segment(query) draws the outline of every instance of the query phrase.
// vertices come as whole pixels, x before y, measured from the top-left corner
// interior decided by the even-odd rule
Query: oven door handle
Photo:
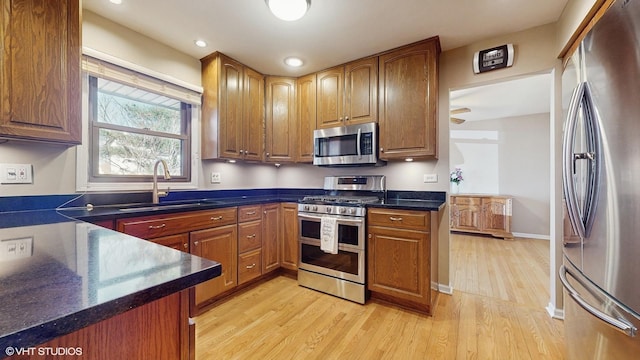
[[[328,215],[331,217],[337,218],[338,222],[342,223],[363,224],[364,222],[364,218],[352,218],[344,216],[336,215]],[[317,221],[321,221],[322,217],[323,216],[316,216],[307,214],[299,213],[298,214],[298,218],[301,219],[305,219]]]

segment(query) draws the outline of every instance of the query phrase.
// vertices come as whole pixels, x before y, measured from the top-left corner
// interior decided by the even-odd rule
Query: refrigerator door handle
[[[573,175],[575,167],[575,157],[573,153],[573,146],[575,139],[576,127],[576,123],[578,115],[579,106],[584,96],[585,82],[578,85],[574,90],[569,106],[567,118],[565,124],[563,142],[563,152],[562,156],[563,160],[563,185],[564,195],[570,222],[575,233],[581,238],[585,238],[585,231],[584,224],[580,218],[573,179]]]
[[[586,82],[584,88],[584,106],[587,113],[585,126],[588,140],[588,152],[583,154],[576,154],[584,157],[580,158],[587,160],[591,166],[589,173],[588,187],[586,197],[587,200],[584,217],[584,233],[586,237],[589,237],[594,222],[598,197],[598,193],[600,185],[600,175],[601,159],[597,158],[601,155],[602,136],[599,127],[598,114],[594,106],[592,92],[589,83]]]
[[[572,287],[567,278],[567,273],[579,282],[581,281],[574,276],[563,264],[559,271],[559,277],[564,287],[573,300],[586,311],[606,323],[630,337],[635,337],[637,330],[635,326],[623,318],[617,319],[599,310],[590,304]],[[613,300],[605,294],[601,294],[611,300]],[[613,302],[617,305],[617,302]]]

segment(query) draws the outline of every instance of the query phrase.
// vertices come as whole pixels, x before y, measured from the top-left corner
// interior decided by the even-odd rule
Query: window
[[[155,163],[158,159],[164,159],[167,163],[173,181],[190,181],[190,131],[191,105],[175,99],[130,86],[114,81],[89,75],[90,165],[92,180],[107,181],[150,181]]]
[[[154,166],[159,159],[166,160],[171,176],[171,189],[193,189],[198,187],[199,142],[200,124],[199,120],[202,88],[88,48],[83,48],[83,139],[76,152],[76,191],[150,190]],[[158,169],[159,176],[163,169]]]

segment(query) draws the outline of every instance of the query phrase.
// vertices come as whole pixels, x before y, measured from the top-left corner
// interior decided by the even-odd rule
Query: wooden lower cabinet
[[[158,359],[175,359],[186,360],[195,358],[195,347],[190,346],[190,330],[188,312],[188,289],[167,296],[84,328],[69,334],[39,345],[37,347],[66,348],[81,348],[82,354],[77,359],[128,359],[135,360]]]
[[[280,226],[282,241],[282,250],[281,267],[285,268],[285,269],[297,271],[298,267],[299,249],[298,237],[299,227],[297,213],[297,203],[282,203],[280,208],[282,220]]]
[[[180,251],[189,252],[189,233],[184,233],[182,234],[172,235],[158,238],[150,239],[152,242],[172,248]]]
[[[438,294],[435,288],[437,277],[432,273],[437,271],[437,221],[432,220],[433,212],[385,209],[372,208],[368,210],[368,238],[367,245],[368,255],[367,286],[371,293],[372,298],[377,298],[430,314]]]
[[[514,238],[511,232],[512,204],[512,197],[501,195],[477,195],[452,195],[450,198],[451,209],[450,218],[450,230],[456,231],[485,234],[508,239]]]
[[[208,305],[219,295],[235,288],[237,284],[238,233],[236,224],[232,224],[209,229],[202,230],[191,232],[190,237],[190,243],[191,253],[195,255],[219,262],[222,266],[222,272],[221,276],[197,285],[192,289],[193,294],[192,299],[191,316],[197,315],[204,307]]]
[[[277,269],[281,266],[280,245],[279,237],[280,233],[279,229],[280,217],[280,204],[276,203],[263,205],[262,226],[262,273],[265,274]]]

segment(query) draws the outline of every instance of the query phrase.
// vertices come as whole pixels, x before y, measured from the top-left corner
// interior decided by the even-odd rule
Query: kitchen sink
[[[124,205],[118,208],[119,211],[126,212],[151,211],[160,210],[174,209],[189,208],[195,208],[204,205],[209,205],[219,203],[219,201],[207,200],[196,200],[198,201],[178,202],[171,202],[154,204],[150,203],[138,204],[134,204]]]

